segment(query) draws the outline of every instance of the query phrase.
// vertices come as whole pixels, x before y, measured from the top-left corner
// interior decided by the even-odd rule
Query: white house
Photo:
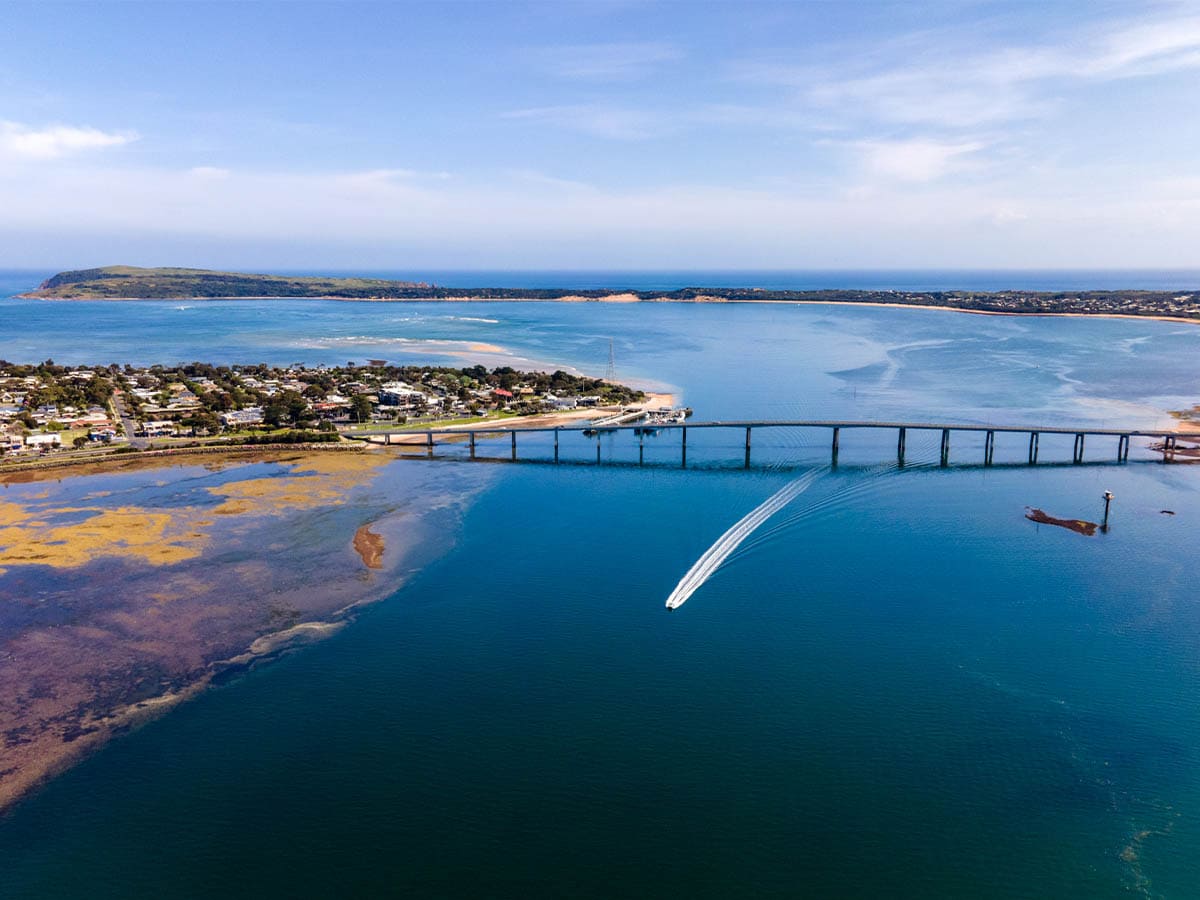
[[[222,413],[220,417],[223,424],[227,427],[232,427],[248,425],[256,425],[264,423],[262,407],[249,407],[249,408]]]
[[[24,442],[26,447],[37,449],[49,449],[61,447],[61,442],[60,435],[56,433],[45,433],[43,434],[32,434],[25,437]]]
[[[177,422],[167,420],[165,421],[148,421],[144,423],[141,429],[142,433],[148,437],[174,435],[176,432]]]

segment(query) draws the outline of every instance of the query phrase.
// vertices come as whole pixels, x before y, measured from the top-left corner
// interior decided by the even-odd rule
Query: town
[[[381,360],[333,367],[247,365],[221,366],[198,363],[174,366],[61,366],[50,360],[31,366],[0,361],[0,455],[21,457],[122,446],[133,450],[199,440],[224,443],[338,439],[342,430],[360,430],[375,425],[441,425],[623,405],[645,399],[645,393],[616,383],[562,372],[523,372],[507,367],[392,366]]]

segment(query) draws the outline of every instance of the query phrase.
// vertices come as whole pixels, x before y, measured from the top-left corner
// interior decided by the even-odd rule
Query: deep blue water
[[[979,443],[955,436],[954,468],[936,468],[936,437],[910,436],[908,467],[895,467],[893,435],[844,434],[839,469],[826,470],[827,434],[761,434],[750,472],[717,467],[740,453],[741,434],[690,436],[689,469],[680,469],[677,438],[648,440],[646,468],[635,467],[636,442],[605,438],[599,467],[590,441],[564,445],[564,465],[499,465],[453,535],[449,552],[338,636],[219,688],[96,754],[0,819],[0,895],[16,897],[243,896],[510,896],[1195,897],[1200,879],[1200,565],[1196,556],[1200,472],[1157,464],[1141,449],[1129,465],[978,467]],[[357,358],[530,360],[602,372],[613,339],[619,376],[672,387],[704,418],[910,418],[966,421],[1151,425],[1200,398],[1200,328],[1163,322],[983,317],[933,311],[825,307],[287,303],[6,304],[0,358],[82,360],[336,362]],[[732,522],[808,467],[822,467],[815,485],[753,536],[678,612],[662,606],[680,576]],[[1066,517],[1099,518],[1103,490],[1116,493],[1112,531],[1090,538],[1026,521],[1026,505]],[[478,465],[448,461],[395,463],[398,486],[415,466],[477,473]],[[1000,438],[997,462],[1023,460],[1024,440]],[[1070,460],[1070,439],[1043,442],[1043,460]],[[1111,459],[1116,447],[1097,441],[1088,458]],[[532,441],[522,452],[547,458],[548,446]]]

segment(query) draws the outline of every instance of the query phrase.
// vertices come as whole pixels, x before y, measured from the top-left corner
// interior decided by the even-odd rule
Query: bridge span
[[[643,457],[645,435],[659,432],[680,432],[681,465],[687,467],[688,431],[727,429],[744,433],[744,465],[750,466],[753,431],[766,429],[816,429],[830,432],[831,463],[836,466],[843,431],[867,429],[894,431],[897,437],[896,452],[899,465],[905,465],[908,431],[940,432],[940,466],[950,465],[951,436],[956,432],[984,434],[983,465],[992,466],[996,434],[1028,434],[1028,465],[1038,464],[1041,435],[1073,435],[1072,463],[1083,463],[1087,438],[1116,438],[1115,459],[1120,463],[1128,460],[1132,438],[1141,438],[1160,441],[1160,446],[1152,448],[1167,462],[1175,460],[1179,440],[1200,442],[1200,432],[1064,426],[1028,426],[886,421],[791,420],[728,420],[647,425],[643,424],[594,425],[586,422],[562,426],[506,427],[501,424],[456,426],[441,428],[380,430],[345,434],[349,438],[380,441],[388,445],[424,447],[427,456],[432,456],[439,441],[457,443],[468,440],[470,459],[476,458],[476,439],[510,435],[511,459],[518,460],[518,435],[553,434],[554,461],[559,461],[559,435],[577,433],[593,436],[625,431],[633,431],[639,438],[639,458]],[[600,463],[600,444],[597,440],[596,459]]]

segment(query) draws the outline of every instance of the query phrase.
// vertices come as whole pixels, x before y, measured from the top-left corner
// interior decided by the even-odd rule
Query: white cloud
[[[137,135],[131,132],[106,132],[95,128],[58,125],[38,128],[11,121],[0,121],[0,156],[33,160],[48,160],[88,151],[124,145],[137,139]]]
[[[628,42],[562,46],[542,49],[536,55],[544,69],[560,77],[589,81],[627,81],[646,77],[663,64],[681,59],[684,53],[675,45],[663,42]]]
[[[207,166],[198,166],[190,169],[189,174],[196,178],[218,180],[222,180],[227,178],[231,175],[231,171],[226,168]]]
[[[985,145],[977,141],[957,142],[947,142],[923,139],[887,141],[880,140],[855,142],[853,146],[861,153],[868,171],[875,175],[911,182],[929,182],[946,175],[963,162],[963,158],[982,150]]]

